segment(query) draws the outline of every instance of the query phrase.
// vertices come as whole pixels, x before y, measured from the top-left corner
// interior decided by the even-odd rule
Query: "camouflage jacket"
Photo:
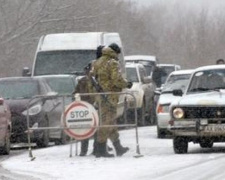
[[[104,92],[121,92],[123,88],[126,88],[127,86],[127,80],[123,78],[121,73],[120,70],[118,61],[116,59],[118,58],[117,55],[111,48],[107,47],[102,50],[102,55],[98,60],[93,63],[93,66],[92,73],[95,77],[99,84],[102,88]],[[116,94],[112,95],[109,95],[108,97],[108,101],[113,105],[117,105],[118,101],[118,95],[114,95]]]

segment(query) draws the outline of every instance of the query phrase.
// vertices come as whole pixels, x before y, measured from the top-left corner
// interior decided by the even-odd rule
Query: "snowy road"
[[[192,179],[199,180],[205,180],[209,179],[218,180],[224,179],[225,173],[224,169],[225,165],[225,144],[219,143],[214,145],[213,149],[203,149],[197,144],[189,143],[189,150],[188,154],[180,155],[174,154],[171,139],[156,139],[156,126],[151,127],[138,128],[141,154],[144,156],[140,158],[135,158],[132,156],[136,155],[136,151],[135,130],[125,130],[120,132],[122,144],[126,146],[130,147],[130,151],[122,157],[108,158],[100,158],[96,159],[92,154],[85,157],[74,156],[70,158],[69,155],[70,145],[59,146],[55,146],[43,149],[39,149],[33,150],[33,155],[37,158],[33,161],[29,160],[28,151],[16,156],[11,156],[1,163],[4,168],[11,171],[11,172],[26,175],[31,175],[36,178],[48,180],[68,180],[72,179],[89,180],[142,180],[177,180],[188,180]],[[90,143],[89,154],[92,150],[92,140]]]
[[[1,166],[1,162],[6,161],[9,157],[9,156],[0,156],[0,180],[36,180],[38,179],[31,176],[24,175],[15,173],[11,171],[5,169]],[[21,150],[17,151],[18,150],[12,150],[10,156],[14,156],[15,156],[19,154],[23,151],[25,150]]]

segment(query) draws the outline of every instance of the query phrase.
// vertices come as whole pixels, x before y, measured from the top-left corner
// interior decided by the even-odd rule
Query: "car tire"
[[[5,142],[4,146],[0,148],[0,154],[3,155],[9,155],[10,151],[10,145],[11,147],[10,140],[10,132],[8,129],[8,131],[5,138]]]
[[[150,116],[149,114],[150,118],[148,119],[150,119],[150,123],[151,125],[155,125],[157,121],[156,114],[156,106],[153,102],[152,105],[150,108],[150,114],[149,112]]]
[[[39,139],[37,139],[36,143],[39,148],[46,147],[48,146],[49,142],[49,130],[43,130],[43,134],[41,138]],[[46,115],[45,120],[45,125],[42,127],[49,127],[49,121]]]
[[[178,154],[184,154],[188,152],[188,142],[186,137],[174,137],[173,140],[173,148],[175,153]]]
[[[213,141],[209,139],[204,139],[199,142],[201,148],[212,148],[213,146]]]
[[[166,132],[162,129],[157,126],[157,138],[162,139],[166,137]]]

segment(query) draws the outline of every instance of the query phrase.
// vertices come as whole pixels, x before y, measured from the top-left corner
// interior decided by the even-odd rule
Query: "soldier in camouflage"
[[[92,67],[92,63],[93,63],[97,60],[90,61],[88,65],[84,67],[84,70],[85,76],[84,76],[81,78],[80,78],[73,94],[82,93],[95,93],[97,92],[95,88],[93,86],[90,79],[90,71]],[[85,156],[87,154],[89,142],[89,139],[86,139],[81,141],[81,151],[79,155],[81,156]],[[85,101],[93,105],[95,101],[95,99],[93,95],[81,95],[81,100],[84,101]],[[96,59],[100,58],[102,54],[102,48],[105,46],[101,46],[101,45],[97,47],[96,55]],[[94,136],[93,150],[92,154],[95,155],[96,149],[96,133]],[[107,146],[108,150],[113,150],[111,147]]]
[[[102,56],[93,64],[92,73],[103,90],[105,92],[121,92],[124,87],[125,89],[128,85],[127,81],[122,76],[120,72],[119,64],[118,59],[118,55],[120,52],[120,47],[114,43],[102,49]],[[130,148],[124,147],[120,144],[119,135],[117,127],[104,127],[99,129],[97,133],[97,150],[96,157],[114,157],[114,155],[107,153],[106,146],[107,138],[109,138],[112,142],[116,151],[117,156],[121,156],[129,150]],[[105,98],[98,96],[97,100],[100,104],[101,112],[100,116],[102,125],[115,125],[116,121],[117,108],[117,104],[119,99],[119,94],[110,94]]]
[[[75,96],[78,93],[92,93],[96,92],[92,85],[91,84],[89,78],[89,74],[91,67],[91,63],[89,63],[84,69],[85,75],[79,80],[74,92]],[[81,149],[80,156],[85,156],[87,154],[89,142],[89,139],[86,139],[81,141]],[[82,96],[81,94],[81,100],[84,101],[85,101],[91,104],[94,104],[95,100],[94,96],[84,95]]]

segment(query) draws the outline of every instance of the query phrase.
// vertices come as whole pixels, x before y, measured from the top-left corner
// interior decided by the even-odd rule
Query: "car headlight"
[[[182,108],[175,108],[172,113],[173,113],[173,117],[177,119],[180,119],[184,117],[184,112]]]
[[[157,113],[159,114],[160,113],[169,113],[169,108],[170,104],[160,104],[157,109]]]
[[[27,115],[27,111],[28,111],[30,116],[35,115],[39,113],[40,113],[41,109],[41,105],[39,104],[37,104],[31,107],[27,110],[23,111],[22,114],[26,116]]]

